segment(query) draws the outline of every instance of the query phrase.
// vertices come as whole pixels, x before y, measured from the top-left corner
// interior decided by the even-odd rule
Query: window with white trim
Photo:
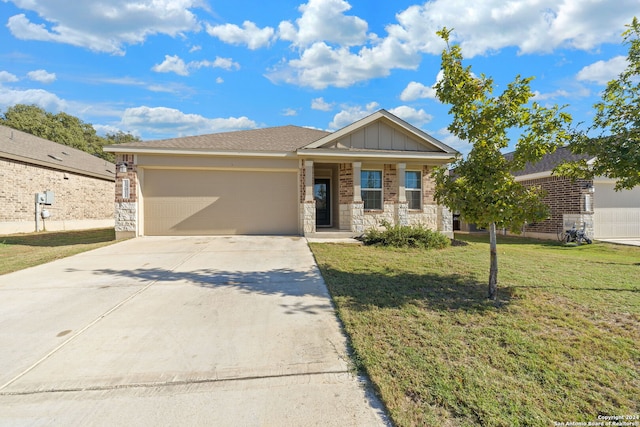
[[[408,209],[413,210],[421,210],[422,194],[422,188],[421,171],[405,171],[405,189],[406,199],[408,203]]]
[[[382,183],[382,171],[378,170],[361,170],[361,197],[364,203],[364,210],[383,210]]]
[[[125,178],[125,179],[122,180],[122,198],[125,199],[129,199],[130,197],[130,179]]]

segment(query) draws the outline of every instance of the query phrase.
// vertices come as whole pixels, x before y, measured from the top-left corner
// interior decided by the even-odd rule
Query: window
[[[122,182],[122,198],[125,199],[129,199],[130,197],[130,180],[128,179],[123,179]]]
[[[382,210],[382,171],[361,170],[361,197],[364,203],[364,210]]]
[[[421,201],[422,197],[421,188],[421,172],[417,171],[405,171],[405,187],[406,199],[408,203],[408,208],[411,210],[421,210]]]

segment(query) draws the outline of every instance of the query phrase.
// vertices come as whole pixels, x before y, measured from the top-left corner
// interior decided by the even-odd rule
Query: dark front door
[[[315,179],[314,184],[314,196],[316,203],[316,226],[331,226],[331,214],[330,191],[330,179]]]

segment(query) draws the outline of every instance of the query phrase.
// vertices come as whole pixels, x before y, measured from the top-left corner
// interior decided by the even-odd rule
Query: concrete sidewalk
[[[345,342],[324,283],[304,239],[295,237],[150,237],[135,239],[0,277],[0,421],[0,425],[220,425],[257,426],[285,425],[363,426],[388,424],[379,403],[350,372]]]

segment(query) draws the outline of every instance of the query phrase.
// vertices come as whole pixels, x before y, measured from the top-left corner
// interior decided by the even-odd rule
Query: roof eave
[[[40,166],[46,167],[64,172],[74,173],[80,175],[93,177],[106,180],[115,181],[115,171],[103,174],[86,170],[76,168],[65,165],[59,164],[21,156],[3,152],[4,153],[0,153],[0,157]],[[107,172],[106,168],[104,172]]]
[[[169,155],[192,156],[232,157],[268,157],[272,158],[295,157],[296,153],[293,151],[290,152],[284,151],[228,151],[196,149],[187,150],[179,149],[160,148],[107,146],[102,149],[107,152],[127,154]]]
[[[367,160],[378,161],[383,160],[406,161],[428,161],[432,163],[444,164],[450,162],[455,159],[455,154],[451,153],[431,152],[413,152],[399,151],[395,153],[370,151],[354,151],[330,149],[317,149],[319,148],[310,149],[304,148],[297,151],[297,155],[303,158],[320,158],[328,160],[330,159],[334,160],[345,159],[352,161],[357,160]]]

